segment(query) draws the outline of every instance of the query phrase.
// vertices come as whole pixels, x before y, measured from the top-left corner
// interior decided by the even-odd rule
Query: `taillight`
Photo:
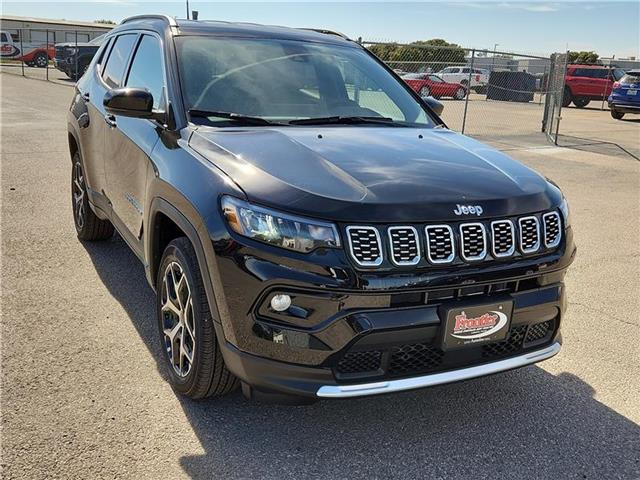
[[[616,81],[615,83],[614,81],[613,87],[614,89],[620,87],[620,83]]]

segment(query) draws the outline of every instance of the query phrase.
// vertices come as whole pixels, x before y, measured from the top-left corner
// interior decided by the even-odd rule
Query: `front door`
[[[141,241],[144,229],[143,223],[146,194],[147,179],[152,173],[151,153],[159,139],[159,134],[162,128],[156,121],[112,115],[106,120],[110,125],[105,137],[105,171],[107,187],[107,194],[111,202],[114,220],[121,231],[128,236],[129,243],[141,253]],[[161,51],[160,41],[155,35],[145,34],[136,38],[133,56],[121,82],[123,86],[145,88],[153,94],[155,110],[163,110],[165,106],[164,72]]]

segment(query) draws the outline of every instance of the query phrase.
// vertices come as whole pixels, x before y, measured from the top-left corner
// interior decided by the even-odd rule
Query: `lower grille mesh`
[[[534,325],[530,326],[526,336],[525,343],[529,343],[541,340],[548,336],[548,335],[552,333],[553,321],[549,320],[547,321],[538,323]]]
[[[380,368],[381,358],[381,351],[365,351],[363,352],[351,352],[346,354],[339,363],[337,369],[338,372],[343,374],[356,373],[363,373],[376,371]]]
[[[428,344],[420,343],[416,344],[404,345],[392,349],[390,364],[388,371],[389,375],[400,375],[418,371],[427,371],[438,367],[442,362],[444,353],[440,349]]]

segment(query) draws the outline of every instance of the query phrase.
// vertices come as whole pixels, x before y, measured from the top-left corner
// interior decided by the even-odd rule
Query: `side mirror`
[[[126,87],[109,90],[105,95],[103,101],[103,105],[106,111],[110,114],[128,117],[139,118],[162,120],[164,119],[164,112],[158,112],[153,110],[153,95],[143,88]]]
[[[434,98],[430,96],[428,97],[421,97],[424,102],[439,116],[441,116],[444,110],[444,104],[440,102]]]

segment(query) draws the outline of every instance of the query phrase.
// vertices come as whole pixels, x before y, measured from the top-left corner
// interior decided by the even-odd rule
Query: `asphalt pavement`
[[[1,405],[3,478],[240,478],[398,478],[497,479],[508,478],[563,479],[638,479],[640,475],[640,162],[627,155],[585,148],[557,148],[540,141],[524,145],[508,141],[495,142],[512,155],[558,182],[570,202],[578,256],[567,277],[569,307],[563,322],[564,347],[558,356],[539,365],[461,383],[394,395],[343,401],[324,401],[305,407],[274,406],[246,401],[239,392],[224,398],[196,402],[177,397],[165,381],[154,317],[153,294],[145,280],[142,266],[119,237],[103,243],[79,243],[72,221],[66,114],[73,90],[66,86],[1,73],[1,262],[2,340]],[[614,122],[606,112],[588,112],[598,122],[597,131],[608,128],[633,149],[640,143],[640,122]]]

